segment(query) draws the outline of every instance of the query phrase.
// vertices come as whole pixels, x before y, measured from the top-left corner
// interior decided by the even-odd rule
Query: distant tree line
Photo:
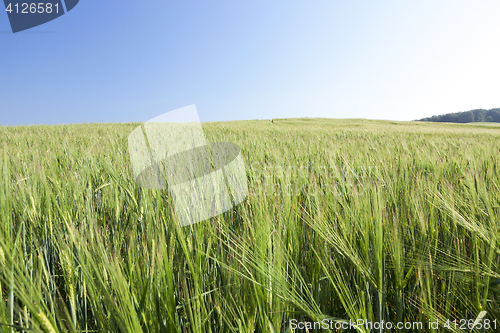
[[[500,108],[497,108],[488,110],[484,109],[478,109],[469,111],[453,113],[446,114],[442,115],[434,116],[427,118],[420,119],[419,121],[440,122],[464,123],[477,122],[496,122],[500,123]]]

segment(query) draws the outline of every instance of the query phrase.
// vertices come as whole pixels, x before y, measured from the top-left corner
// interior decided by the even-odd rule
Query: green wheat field
[[[0,127],[0,332],[398,332],[500,332],[500,125],[490,124],[456,124],[360,120],[276,119],[202,124],[208,141],[227,141],[241,146],[246,167],[249,191],[246,200],[228,213],[181,229],[168,191],[142,189],[134,183],[127,145],[129,133],[140,124],[94,124],[43,126]],[[360,325],[357,329],[341,325],[356,320],[398,323],[424,322],[424,326],[390,330]],[[439,322],[439,327],[429,327],[428,322]],[[328,323],[328,328],[318,327],[317,323]]]

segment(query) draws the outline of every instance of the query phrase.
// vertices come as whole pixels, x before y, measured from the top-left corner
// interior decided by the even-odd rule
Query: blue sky
[[[0,13],[0,125],[112,122],[142,122],[168,111],[196,103],[201,121],[214,121],[295,117],[357,118],[409,120],[444,113],[500,106],[500,0],[465,1],[429,0],[410,1],[302,0],[154,0],[148,1],[82,0],[72,11],[50,23],[12,35],[6,13]]]

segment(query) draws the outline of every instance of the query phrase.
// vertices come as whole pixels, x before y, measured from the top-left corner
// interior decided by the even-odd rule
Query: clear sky
[[[295,117],[357,118],[407,120],[451,112],[500,107],[500,0],[414,0],[400,1],[318,0],[162,0],[137,1],[123,0],[82,0],[72,11],[53,21],[23,32],[12,34],[6,12],[0,14],[0,125],[112,122],[143,122],[167,111],[196,103],[201,121],[214,121]]]

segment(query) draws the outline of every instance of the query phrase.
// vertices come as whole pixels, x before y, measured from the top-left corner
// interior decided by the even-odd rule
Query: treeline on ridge
[[[496,122],[500,123],[500,108],[496,108],[488,110],[484,109],[478,109],[464,112],[450,113],[442,115],[433,116],[428,118],[419,119],[419,121],[440,122],[464,123],[477,122]]]

